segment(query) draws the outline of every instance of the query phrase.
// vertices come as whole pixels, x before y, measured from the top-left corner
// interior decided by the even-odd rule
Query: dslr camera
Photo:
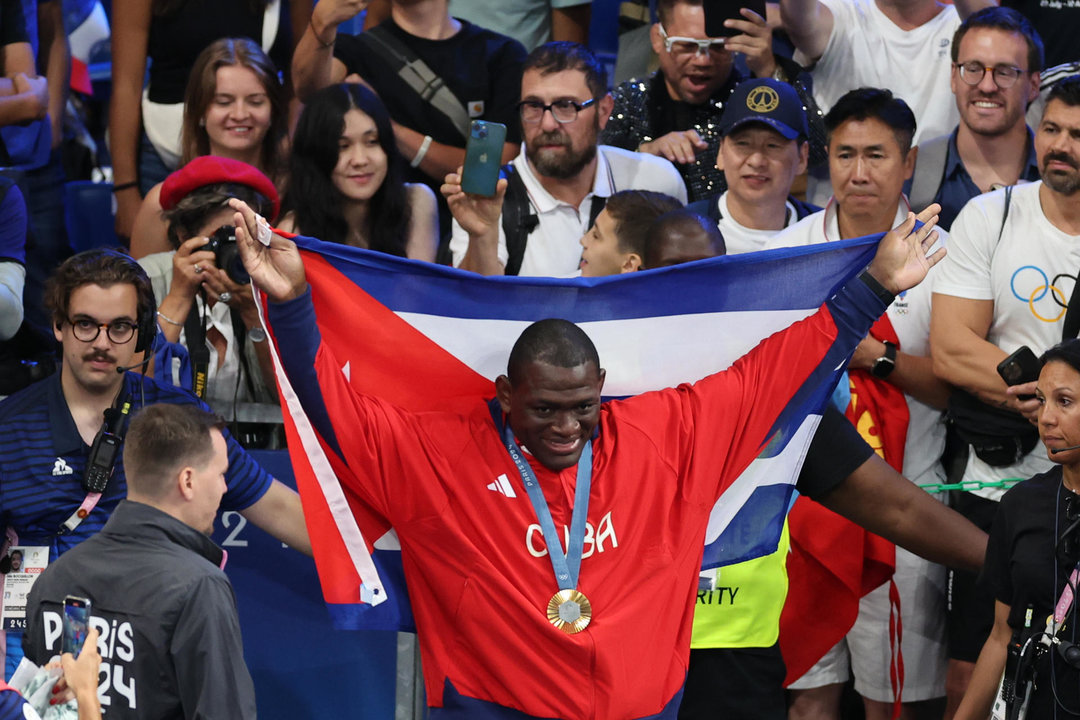
[[[250,276],[243,265],[238,248],[234,225],[223,225],[216,230],[202,249],[208,250],[214,253],[216,266],[225,271],[230,279],[237,284],[245,285],[250,282]]]

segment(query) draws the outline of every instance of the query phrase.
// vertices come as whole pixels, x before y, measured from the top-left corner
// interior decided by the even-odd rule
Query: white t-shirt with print
[[[986,340],[1009,354],[1025,344],[1038,356],[1061,340],[1065,312],[1080,265],[1080,236],[1070,236],[1052,225],[1043,213],[1039,196],[1042,181],[1014,187],[1004,227],[1005,189],[974,197],[962,210],[953,224],[949,254],[940,266],[934,292],[969,299],[994,301],[994,313]],[[971,454],[964,480],[985,482],[1009,478],[1027,478],[1051,468],[1044,445],[1040,443],[1018,463],[1007,467],[991,467]],[[980,496],[996,501],[1005,491],[994,488],[976,491]]]

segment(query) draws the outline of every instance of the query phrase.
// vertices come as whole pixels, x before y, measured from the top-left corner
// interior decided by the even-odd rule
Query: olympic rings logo
[[[1066,277],[1076,283],[1077,277],[1063,272],[1055,275],[1052,282],[1041,268],[1031,265],[1019,267],[1013,274],[1010,282],[1012,294],[1020,301],[1027,304],[1033,316],[1039,320],[1048,323],[1055,323],[1061,320],[1067,311],[1068,297],[1065,291],[1058,286],[1059,281]],[[1048,303],[1042,303],[1041,310],[1035,305],[1046,298],[1053,302],[1050,307],[1054,309],[1053,313],[1046,312]],[[1032,273],[1035,273],[1041,282],[1031,285],[1023,280],[1027,279],[1030,283]]]

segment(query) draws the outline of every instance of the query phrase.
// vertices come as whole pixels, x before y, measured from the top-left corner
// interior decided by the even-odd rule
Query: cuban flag
[[[413,411],[462,409],[494,395],[493,380],[505,372],[508,353],[521,331],[535,320],[557,316],[578,323],[594,341],[607,374],[605,392],[618,398],[695,380],[725,368],[767,336],[810,314],[872,260],[879,236],[851,241],[724,257],[674,267],[605,278],[491,277],[296,236],[303,257],[323,341],[331,346],[353,388]],[[404,587],[399,545],[390,525],[339,481],[349,473],[313,430],[275,356],[290,450],[325,598],[336,626],[345,629],[415,630]],[[714,507],[705,541],[704,570],[775,552],[795,480],[822,409],[844,367],[840,364],[820,385],[801,391],[781,414],[769,443]]]

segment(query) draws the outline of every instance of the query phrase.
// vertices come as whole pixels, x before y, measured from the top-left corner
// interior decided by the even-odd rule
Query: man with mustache
[[[46,303],[52,314],[54,336],[63,349],[61,370],[0,402],[0,511],[9,536],[16,535],[18,545],[43,549],[51,561],[98,532],[126,494],[126,479],[121,454],[128,415],[145,405],[158,402],[204,406],[189,393],[127,370],[140,369],[139,355],[150,348],[155,332],[155,301],[149,277],[137,262],[119,252],[97,248],[69,258],[51,275],[46,287]],[[247,519],[294,548],[311,553],[298,495],[263,471],[226,430],[229,463],[222,509],[240,511]],[[11,632],[7,641],[8,677],[19,661],[21,632]],[[91,482],[95,466],[106,481],[95,487]]]
[[[527,57],[522,78],[519,108],[524,151],[503,169],[508,176],[492,199],[462,193],[459,173],[448,174],[443,189],[455,221],[450,245],[455,266],[485,274],[515,274],[537,276],[571,276],[577,271],[582,254],[579,240],[592,225],[610,195],[622,190],[650,190],[670,195],[685,203],[687,196],[683,179],[666,159],[597,144],[599,133],[607,123],[614,102],[607,90],[606,71],[589,49],[575,43],[553,42],[538,47]]]
[[[1038,180],[1039,172],[1033,145],[1033,135],[1025,121],[1026,107],[1038,96],[1043,58],[1043,43],[1029,20],[1015,10],[1005,7],[991,7],[974,14],[962,23],[953,40],[951,85],[960,115],[960,124],[950,133],[921,143],[909,195],[913,207],[919,210],[933,202],[942,206],[939,224],[947,230],[968,200],[984,192],[1022,182]]]
[[[995,367],[1010,354],[1026,344],[1037,356],[1062,340],[1066,309],[1073,295],[1080,251],[1080,76],[1061,81],[1051,92],[1033,140],[1042,180],[974,197],[961,211],[952,228],[948,259],[939,270],[933,293],[931,341],[935,374],[985,403],[1012,411],[1035,423],[1039,402],[1033,398],[1035,381],[1008,388]],[[950,618],[966,621],[962,633],[951,627],[949,695],[954,708],[967,684],[978,653],[993,623],[993,596],[975,589],[974,578],[956,574]],[[1040,443],[1029,451],[1008,465],[992,465],[975,451],[970,453],[963,481],[987,482],[1030,477],[1052,467]],[[989,528],[1004,489],[988,487],[962,494],[963,514],[985,530]]]

